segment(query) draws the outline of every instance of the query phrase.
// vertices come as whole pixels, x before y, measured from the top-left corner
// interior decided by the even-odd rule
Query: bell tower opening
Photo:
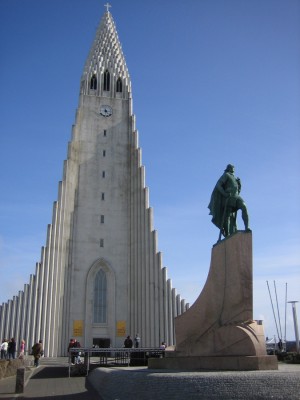
[[[105,70],[103,77],[104,81],[103,79],[103,90],[105,91],[109,91],[110,89],[110,74],[108,70]]]

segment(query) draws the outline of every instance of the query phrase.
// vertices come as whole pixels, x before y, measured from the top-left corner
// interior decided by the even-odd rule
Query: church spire
[[[108,2],[105,6],[107,10],[104,14],[97,29],[96,36],[90,51],[86,62],[81,80],[81,93],[92,95],[110,97],[128,98],[131,91],[131,86],[129,74],[117,32],[116,27],[111,14],[109,11],[110,4]]]
[[[48,225],[46,245],[42,248],[41,259],[36,265],[36,272],[17,297],[0,306],[0,337],[24,338],[27,343],[34,343],[37,337],[43,339],[45,354],[51,356],[66,355],[66,345],[71,337],[80,338],[81,345],[88,347],[105,342],[105,346],[121,347],[127,334],[140,333],[144,347],[155,347],[164,340],[171,345],[174,341],[174,318],[188,307],[172,285],[162,261],[162,255],[157,249],[157,233],[153,228],[153,212],[149,204],[149,192],[145,184],[145,169],[142,162],[132,105],[129,75],[114,23],[107,4],[83,71],[80,97],[63,172],[63,178],[59,185],[58,198],[53,207],[52,223]]]

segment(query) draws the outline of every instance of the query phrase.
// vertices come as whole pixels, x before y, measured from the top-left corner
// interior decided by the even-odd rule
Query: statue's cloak
[[[212,193],[210,201],[208,207],[210,211],[209,215],[212,215],[212,222],[220,229],[224,228],[223,227],[223,216],[224,210],[223,197],[216,185]]]

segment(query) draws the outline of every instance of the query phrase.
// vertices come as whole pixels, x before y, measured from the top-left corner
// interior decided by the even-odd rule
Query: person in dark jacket
[[[133,346],[133,342],[130,336],[127,336],[127,337],[124,342],[124,347],[127,348],[132,348]]]
[[[11,338],[10,342],[9,340],[7,351],[8,355],[8,359],[15,359],[16,349],[16,342],[14,338]]]
[[[43,349],[42,340],[40,340],[37,344],[36,342],[32,348],[32,354],[34,358],[34,365],[35,367],[39,367],[39,360],[40,358],[43,354]]]

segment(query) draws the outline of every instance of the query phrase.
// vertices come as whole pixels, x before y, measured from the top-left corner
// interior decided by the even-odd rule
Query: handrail
[[[71,362],[73,353],[78,353],[80,352],[83,357],[84,355],[84,363],[87,367],[86,371],[86,375],[88,375],[90,367],[90,360],[93,355],[98,353],[98,354],[102,353],[110,354],[115,360],[123,357],[127,359],[127,365],[129,368],[130,364],[131,353],[144,353],[148,357],[154,354],[157,356],[163,356],[165,351],[164,349],[155,347],[150,347],[142,348],[144,347],[134,348],[112,348],[114,347],[106,348],[89,348],[82,347],[78,348],[69,348],[69,378],[71,375],[71,368],[72,364]]]

